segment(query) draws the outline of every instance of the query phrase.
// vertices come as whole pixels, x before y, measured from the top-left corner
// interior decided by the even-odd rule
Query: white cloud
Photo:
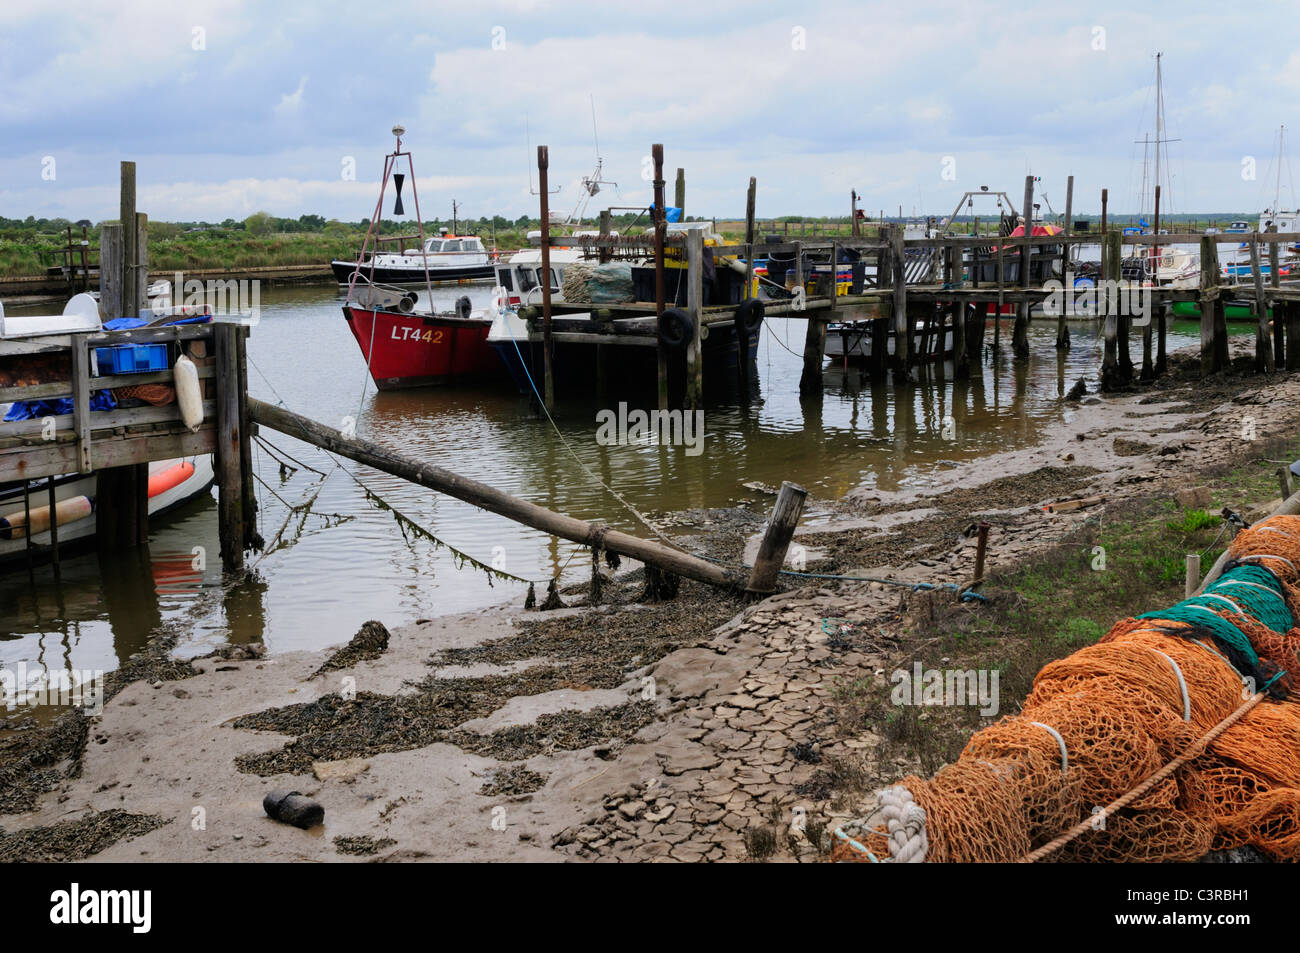
[[[296,116],[302,111],[304,91],[309,77],[303,74],[296,89],[293,93],[281,95],[280,99],[273,111],[277,117],[284,118]]]

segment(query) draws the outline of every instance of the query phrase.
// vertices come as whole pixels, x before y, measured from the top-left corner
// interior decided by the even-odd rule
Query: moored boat
[[[23,480],[0,484],[0,565],[26,558],[27,534],[30,525],[32,543],[40,548],[51,544],[51,513],[46,483],[32,484],[25,499]],[[152,519],[205,494],[213,484],[214,474],[211,455],[157,461],[149,463],[148,514]],[[96,475],[74,473],[54,478],[55,503],[53,513],[61,549],[92,540],[96,531]]]
[[[468,297],[461,296],[453,313],[435,313],[432,309],[434,275],[428,256],[415,252],[430,307],[428,311],[416,311],[417,293],[370,278],[371,265],[375,274],[384,255],[369,252],[380,240],[377,233],[388,183],[394,181],[396,197],[393,215],[404,215],[401,199],[401,184],[406,175],[395,171],[403,159],[411,177],[412,197],[418,206],[411,152],[402,150],[403,126],[393,126],[396,148],[386,156],[378,201],[358,259],[347,276],[348,292],[342,312],[365,360],[370,376],[380,390],[425,386],[471,378],[505,377],[505,370],[486,342],[493,315],[474,311]],[[418,237],[424,250],[447,237],[425,239],[421,223]],[[493,264],[484,252],[480,252],[486,263],[485,278],[492,274]]]

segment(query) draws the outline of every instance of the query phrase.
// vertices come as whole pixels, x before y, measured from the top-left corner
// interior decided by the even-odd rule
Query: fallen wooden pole
[[[744,581],[743,575],[718,565],[662,545],[556,512],[515,497],[491,486],[420,461],[360,438],[343,436],[340,432],[293,412],[250,397],[248,401],[249,417],[255,422],[321,448],[480,507],[536,529],[582,544],[596,546],[662,569],[676,575],[719,586],[737,589]]]

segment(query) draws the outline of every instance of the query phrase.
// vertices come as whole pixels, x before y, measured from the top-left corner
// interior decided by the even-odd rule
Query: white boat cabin
[[[495,269],[496,283],[504,292],[504,298],[511,307],[540,303],[543,277],[540,249],[524,249],[511,256],[508,261],[498,263]],[[550,256],[550,283],[553,300],[563,300],[561,290],[565,268],[569,264],[582,259],[582,252],[574,249],[552,248]]]
[[[422,253],[419,248],[404,249],[401,253],[378,253],[373,256],[376,267],[399,268],[406,267],[422,269],[427,265],[430,270],[485,265],[489,262],[489,255],[480,238],[473,236],[454,236],[446,235],[426,239]]]
[[[1300,231],[1300,211],[1279,209],[1275,211],[1267,209],[1259,216],[1258,231],[1263,232],[1268,231],[1272,226],[1276,226],[1276,231],[1280,233],[1287,233]]]

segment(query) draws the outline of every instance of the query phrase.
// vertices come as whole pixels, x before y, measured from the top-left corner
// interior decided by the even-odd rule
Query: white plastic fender
[[[201,390],[196,365],[186,356],[181,354],[174,366],[174,384],[183,423],[192,432],[197,432],[203,421],[203,412]]]

